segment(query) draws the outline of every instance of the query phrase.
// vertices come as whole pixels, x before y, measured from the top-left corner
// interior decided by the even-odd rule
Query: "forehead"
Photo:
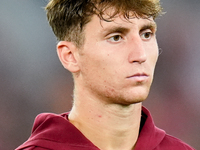
[[[117,15],[111,20],[108,21],[98,17],[99,16],[95,15],[91,18],[91,20],[86,26],[87,29],[88,27],[88,30],[94,30],[96,32],[103,32],[107,30],[111,30],[115,28],[132,29],[150,28],[156,30],[157,27],[155,21],[154,22],[153,18],[140,18],[136,16],[132,15],[133,16],[129,18],[125,18],[125,17],[121,15]]]

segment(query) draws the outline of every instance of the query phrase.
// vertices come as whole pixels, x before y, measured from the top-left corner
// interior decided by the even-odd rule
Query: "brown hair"
[[[66,40],[75,43],[77,47],[81,47],[84,42],[84,37],[83,33],[84,27],[91,19],[94,14],[98,15],[100,18],[106,21],[112,21],[112,18],[118,14],[122,14],[126,18],[128,19],[130,14],[133,13],[138,17],[143,17],[147,18],[152,17],[155,19],[162,11],[159,0],[50,0],[46,7],[47,17],[50,25],[54,33],[59,41]],[[103,17],[107,9],[114,8],[114,12],[107,18]]]

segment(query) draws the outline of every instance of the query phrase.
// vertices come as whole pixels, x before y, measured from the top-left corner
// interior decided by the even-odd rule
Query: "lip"
[[[142,82],[146,81],[149,77],[149,75],[145,73],[137,73],[133,75],[127,77],[127,79],[132,79],[137,81],[138,82]]]

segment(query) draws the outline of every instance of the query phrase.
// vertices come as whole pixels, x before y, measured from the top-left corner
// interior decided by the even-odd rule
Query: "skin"
[[[86,26],[84,31],[85,37],[85,42],[81,49],[78,49],[72,42],[62,41],[58,43],[57,48],[58,55],[64,67],[73,73],[75,86],[74,93],[74,104],[69,116],[69,121],[73,124],[93,143],[102,150],[133,150],[138,137],[140,122],[142,101],[143,101],[147,98],[153,78],[154,70],[158,56],[158,47],[155,34],[156,30],[156,25],[152,18],[146,19],[132,17],[128,21],[119,15],[111,22],[105,22],[94,15],[90,22]]]

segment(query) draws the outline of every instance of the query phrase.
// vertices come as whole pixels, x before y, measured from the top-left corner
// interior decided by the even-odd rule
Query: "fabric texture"
[[[91,142],[72,124],[68,120],[68,114],[70,113],[65,113],[60,115],[49,113],[44,113],[37,116],[34,123],[31,135],[28,140],[15,150],[98,150],[100,149]],[[142,110],[142,115],[139,136],[134,150],[194,150],[194,149],[182,141],[165,133],[165,131],[160,129],[155,126],[149,111],[143,107]]]

